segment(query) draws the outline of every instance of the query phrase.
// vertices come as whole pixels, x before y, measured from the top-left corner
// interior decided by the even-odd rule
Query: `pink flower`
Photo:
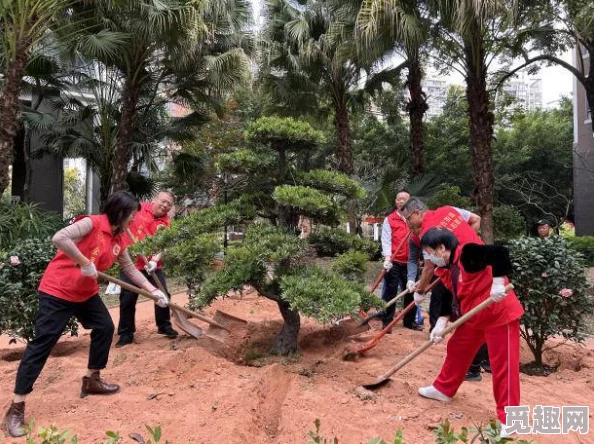
[[[10,260],[9,261],[11,266],[17,266],[21,264],[20,260],[18,256],[10,256]]]
[[[567,298],[573,295],[573,290],[571,289],[564,288],[559,291],[559,295],[563,296],[563,297]]]
[[[545,278],[549,277],[548,273],[547,272],[543,272],[541,275],[541,277]]]

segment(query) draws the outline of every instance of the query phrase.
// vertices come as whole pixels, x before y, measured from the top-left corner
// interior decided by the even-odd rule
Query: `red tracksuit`
[[[519,319],[524,311],[514,292],[510,291],[502,301],[495,302],[459,327],[448,341],[446,357],[440,373],[433,384],[436,389],[448,396],[453,397],[464,380],[469,367],[480,346],[486,341],[488,348],[493,380],[493,391],[497,407],[497,416],[504,425],[506,421],[505,406],[518,406],[520,401],[519,366]],[[423,217],[420,236],[412,239],[420,246],[419,238],[432,227],[442,227],[452,231],[460,243],[454,254],[454,262],[460,269],[456,294],[460,304],[460,313],[464,314],[488,298],[493,280],[491,266],[478,273],[469,273],[464,270],[459,260],[462,248],[467,243],[483,244],[482,240],[453,207],[445,206],[433,211],[427,211]],[[450,268],[437,268],[435,272],[450,291],[454,293]]]

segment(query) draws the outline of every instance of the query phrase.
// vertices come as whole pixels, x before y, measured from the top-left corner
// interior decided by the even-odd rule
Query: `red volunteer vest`
[[[454,262],[460,269],[457,288],[457,295],[460,305],[460,311],[462,315],[466,313],[489,297],[493,280],[492,267],[488,266],[485,270],[475,273],[469,273],[464,270],[460,258],[462,249],[460,245],[455,251]],[[520,318],[524,314],[524,310],[512,289],[501,302],[495,302],[470,319],[465,323],[472,328],[486,330],[502,326]],[[439,276],[443,283],[450,291],[454,293],[451,270],[444,267],[435,269],[435,274]],[[509,282],[506,277],[506,286]]]
[[[82,275],[77,264],[62,251],[58,251],[55,257],[50,261],[41,280],[38,290],[58,298],[74,302],[83,302],[98,293],[98,283],[96,279]],[[91,218],[94,227],[91,232],[76,244],[81,253],[94,263],[97,270],[104,271],[111,267],[119,255],[129,244],[128,237],[120,234],[114,236],[108,219],[106,215],[83,216]]]
[[[167,215],[157,218],[154,216],[152,203],[146,202],[141,202],[141,209],[137,212],[135,217],[129,228],[132,233],[139,242],[149,236],[154,235],[158,229],[167,227],[171,224],[169,218]],[[144,270],[144,262],[138,255],[136,263],[136,268],[140,270]],[[163,268],[161,261],[157,265],[159,269]],[[151,256],[147,256],[147,260],[150,260]]]
[[[420,235],[418,236],[413,235],[412,238],[416,245],[420,248],[420,239],[430,228],[437,227],[442,227],[452,231],[458,240],[460,248],[467,243],[476,243],[482,245],[484,244],[478,235],[462,217],[456,209],[450,206],[444,206],[432,211],[426,211],[423,218]]]
[[[389,224],[391,228],[391,235],[392,255],[410,232],[408,225],[404,218],[399,215],[397,211],[393,211],[387,218]],[[407,263],[409,250],[408,242],[404,242],[400,248],[396,256],[392,257],[392,261],[402,263]]]

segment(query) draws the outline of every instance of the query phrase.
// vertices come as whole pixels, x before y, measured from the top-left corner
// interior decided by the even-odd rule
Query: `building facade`
[[[592,126],[592,117],[590,113],[584,87],[574,78],[574,99],[573,103],[574,131],[573,164],[574,198],[575,229],[578,236],[594,236],[594,134]],[[591,56],[582,50],[582,56],[586,61]],[[574,66],[577,66],[578,53],[574,52]],[[587,62],[584,69],[588,70]],[[581,50],[579,47],[576,51]]]

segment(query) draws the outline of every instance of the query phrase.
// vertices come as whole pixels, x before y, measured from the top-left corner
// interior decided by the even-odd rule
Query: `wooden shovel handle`
[[[428,340],[419,347],[396,364],[383,375],[378,378],[378,381],[386,380],[394,373],[402,368],[420,354],[433,345],[433,341]],[[494,302],[490,297],[479,304],[454,322],[447,326],[443,333],[444,337],[458,327],[474,316],[479,312],[486,308]],[[513,288],[513,284],[509,284],[505,287],[505,291],[508,292]]]
[[[140,294],[154,301],[160,300],[149,292],[133,285],[99,271],[97,271],[98,276],[121,287],[138,294]],[[172,309],[174,309],[187,315],[187,316],[197,318],[214,326],[228,330],[226,327],[207,317],[171,302],[167,305]]]
[[[157,286],[163,293],[168,294],[167,290],[164,287],[162,283],[158,277],[157,276],[155,271],[154,271],[150,273],[150,274]],[[137,240],[129,228],[127,228],[127,232],[130,238],[135,245],[138,241]],[[149,262],[145,255],[139,252],[139,256],[146,266],[150,263]]]

